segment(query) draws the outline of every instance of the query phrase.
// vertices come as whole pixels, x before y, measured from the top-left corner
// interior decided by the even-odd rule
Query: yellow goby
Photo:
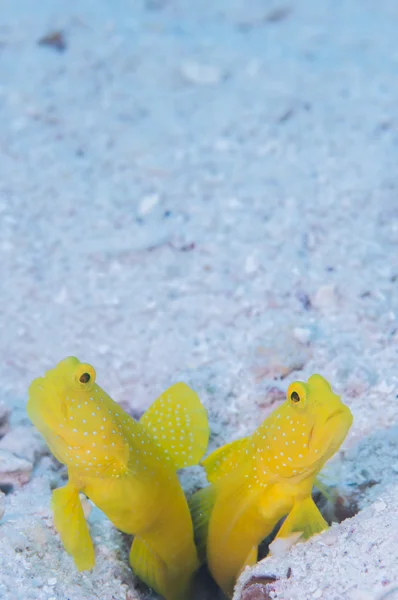
[[[52,493],[52,505],[55,524],[66,550],[72,555],[79,571],[93,568],[95,563],[94,549],[79,497],[81,491],[94,502],[121,531],[135,535],[130,554],[130,563],[136,575],[168,600],[189,600],[192,575],[199,565],[193,534],[193,527],[188,505],[176,473],[177,469],[198,463],[206,450],[209,436],[207,414],[196,393],[183,383],[174,384],[156,400],[138,422],[117,405],[96,382],[96,374],[92,365],[81,363],[76,357],[68,357],[30,385],[27,411],[31,420],[43,436],[55,457],[68,467],[68,484]]]
[[[234,441],[218,449],[203,461],[210,485],[199,491],[191,498],[190,503],[199,550],[207,561],[211,574],[227,596],[232,597],[234,586],[242,570],[256,562],[259,543],[272,531],[281,518],[287,516],[278,534],[278,538],[288,537],[295,532],[301,532],[304,539],[327,528],[327,524],[312,499],[311,493],[317,475],[325,463],[337,450],[344,440],[351,426],[353,418],[349,409],[332,390],[329,384],[322,376],[315,374],[306,383],[297,381],[289,386],[286,401],[268,416],[256,431],[248,437]]]

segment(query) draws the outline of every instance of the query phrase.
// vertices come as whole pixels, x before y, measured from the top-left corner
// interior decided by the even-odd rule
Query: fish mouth
[[[331,422],[332,420],[332,426],[333,432],[331,436],[328,452],[331,453],[330,456],[337,450],[344,440],[349,430],[352,423],[352,417],[350,411],[345,407],[337,409],[329,415],[324,424]]]
[[[326,419],[325,424],[329,422],[331,420],[338,416],[343,414],[344,412],[344,410],[342,409],[338,409],[335,411]]]
[[[346,412],[345,409],[340,407],[335,410],[322,422],[321,426],[321,430],[324,430],[325,426],[331,422],[333,422],[332,427],[334,431],[339,429],[339,422],[342,418]],[[313,444],[317,445],[320,439],[319,426],[316,430],[314,425],[311,429],[308,438],[308,449],[311,451],[313,448]],[[335,438],[335,433],[333,433],[332,437]]]

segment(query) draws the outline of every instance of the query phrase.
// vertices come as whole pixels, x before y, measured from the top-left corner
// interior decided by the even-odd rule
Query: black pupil
[[[298,393],[294,391],[295,392],[292,392],[291,396],[291,400],[296,403],[300,401],[300,397]]]
[[[79,379],[81,383],[88,383],[90,381],[90,377],[89,373],[83,373]]]

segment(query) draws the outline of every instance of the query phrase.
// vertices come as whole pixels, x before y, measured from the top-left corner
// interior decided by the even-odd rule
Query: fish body
[[[352,423],[352,413],[333,392],[328,382],[316,373],[306,382],[294,382],[289,387],[286,400],[281,406],[271,413],[252,435],[228,444],[212,453],[203,462],[210,485],[197,493],[191,498],[190,503],[199,550],[207,561],[211,574],[227,596],[232,597],[234,586],[242,570],[257,561],[258,544],[270,534],[281,518],[287,516],[278,534],[279,538],[288,537],[298,531],[304,539],[328,527],[312,499],[311,494],[316,476],[325,463],[339,448],[346,436]]]
[[[67,551],[72,555],[79,570],[92,569],[95,563],[94,549],[80,503],[79,492],[83,492],[105,513],[115,526],[126,533],[135,535],[130,555],[130,563],[137,576],[169,600],[188,600],[191,577],[199,565],[193,537],[193,528],[188,506],[176,473],[177,469],[198,463],[206,450],[209,433],[206,412],[195,392],[183,383],[178,383],[167,390],[151,406],[138,423],[117,405],[96,382],[95,368],[70,356],[30,385],[27,409],[29,417],[43,436],[56,458],[68,467],[68,482],[66,486],[53,491],[52,504],[55,524]]]

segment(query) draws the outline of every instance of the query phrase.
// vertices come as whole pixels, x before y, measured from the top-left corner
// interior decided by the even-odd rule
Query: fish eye
[[[293,391],[290,396],[290,398],[292,402],[296,403],[300,402],[301,399],[299,395],[296,391]]]
[[[299,381],[291,383],[288,389],[287,398],[290,402],[293,405],[299,409],[304,409],[306,405],[307,396],[306,385]]]
[[[77,366],[73,374],[73,385],[77,387],[75,389],[88,391],[93,387],[95,383],[96,375],[94,368],[90,365],[86,363],[81,363],[77,365]]]

